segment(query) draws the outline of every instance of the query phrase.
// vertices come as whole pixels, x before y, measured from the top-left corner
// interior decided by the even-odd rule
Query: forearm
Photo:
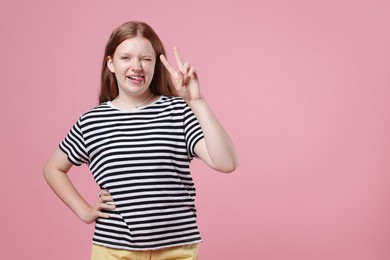
[[[202,128],[204,135],[205,142],[207,153],[209,157],[209,165],[213,168],[219,171],[226,172],[230,172],[236,169],[238,162],[234,146],[230,138],[220,123],[215,116],[204,97],[195,100],[187,101],[188,105],[190,106],[197,118]]]
[[[62,172],[58,170],[50,169],[45,169],[44,176],[47,182],[52,189],[61,200],[81,219],[83,220],[85,213],[90,206],[83,198],[76,189],[70,180],[66,173]]]

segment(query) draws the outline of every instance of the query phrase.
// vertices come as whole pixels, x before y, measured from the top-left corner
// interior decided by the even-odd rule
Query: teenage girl
[[[63,202],[85,223],[95,223],[91,259],[198,259],[198,243],[202,241],[196,223],[195,188],[189,169],[190,161],[194,158],[199,158],[212,168],[218,171],[227,173],[235,170],[237,166],[237,157],[231,140],[212,112],[201,92],[198,78],[195,68],[183,61],[177,49],[173,49],[177,65],[177,70],[168,62],[162,42],[150,26],[142,22],[127,22],[114,30],[106,46],[102,67],[99,105],[82,115],[73,126],[45,166],[44,175],[46,181]],[[88,165],[95,180],[101,190],[98,201],[93,205],[89,205],[74,187],[67,174],[73,165],[79,166],[84,163]]]

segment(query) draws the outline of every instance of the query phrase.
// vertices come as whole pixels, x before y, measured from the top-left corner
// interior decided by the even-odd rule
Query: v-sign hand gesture
[[[174,54],[177,62],[178,70],[175,69],[168,61],[164,55],[160,55],[160,59],[173,78],[175,82],[175,86],[178,93],[180,97],[187,101],[196,100],[201,98],[200,85],[195,68],[191,66],[188,62],[183,63],[182,59],[177,48],[175,46],[174,50]]]

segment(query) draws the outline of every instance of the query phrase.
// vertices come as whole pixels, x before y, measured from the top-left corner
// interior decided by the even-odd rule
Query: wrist
[[[205,103],[206,103],[206,100],[205,99],[202,95],[200,96],[199,97],[186,100],[187,103],[190,107],[199,105]]]
[[[84,206],[78,209],[76,213],[79,219],[86,223],[90,223],[90,214],[91,206],[89,205],[84,205]]]

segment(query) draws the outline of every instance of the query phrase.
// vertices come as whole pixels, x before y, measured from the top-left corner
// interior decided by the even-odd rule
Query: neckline
[[[114,109],[118,111],[127,113],[130,112],[140,111],[148,107],[153,105],[157,102],[160,101],[163,97],[163,95],[160,95],[156,100],[144,106],[136,108],[137,107],[127,109],[123,109],[118,107],[111,101],[107,101],[107,105]]]

